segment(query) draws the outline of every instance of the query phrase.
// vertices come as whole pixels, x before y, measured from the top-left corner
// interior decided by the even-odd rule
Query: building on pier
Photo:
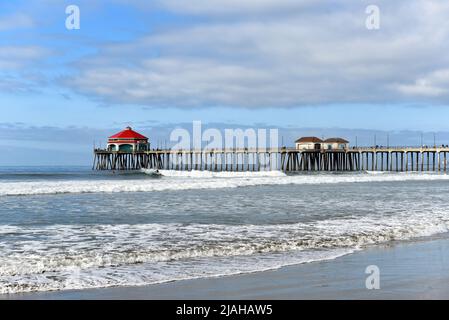
[[[310,137],[301,137],[295,141],[297,151],[298,150],[343,150],[348,149],[349,145],[349,141],[342,138],[334,137],[336,138],[330,138],[323,140],[317,137],[312,136]]]
[[[329,139],[325,139],[322,144],[322,149],[331,150],[339,149],[340,150],[348,149],[349,145],[349,141],[346,140],[342,138],[327,138]]]
[[[298,139],[295,142],[297,151],[298,150],[318,150],[322,149],[322,146],[323,140],[317,137],[312,136],[310,137],[302,137]]]
[[[150,145],[148,141],[148,138],[137,132],[133,130],[128,126],[123,130],[113,135],[108,138],[107,150],[110,151],[135,152],[136,151],[145,151],[150,149]]]

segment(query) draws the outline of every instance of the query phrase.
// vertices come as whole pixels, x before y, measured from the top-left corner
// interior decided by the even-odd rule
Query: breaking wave
[[[91,288],[126,285],[143,285],[191,278],[217,276],[274,269],[287,265],[330,259],[359,250],[369,245],[396,240],[404,240],[446,232],[449,227],[449,214],[442,211],[420,213],[405,213],[390,217],[378,216],[356,217],[341,219],[330,219],[300,223],[272,225],[172,224],[106,225],[57,225],[38,227],[0,226],[0,235],[4,240],[0,254],[0,293]],[[33,241],[26,237],[33,233]],[[22,255],[26,251],[26,260]]]
[[[31,181],[0,181],[0,196],[77,193],[107,193],[130,192],[145,192],[175,190],[208,189],[233,188],[265,185],[314,184],[357,183],[374,182],[384,182],[438,180],[449,180],[449,175],[429,173],[395,173],[373,174],[366,173],[356,174],[294,174],[290,175],[277,171],[255,172],[240,172],[174,171],[160,170],[161,179],[97,179],[67,180],[59,181],[53,180]],[[144,171],[145,174],[155,175],[154,171],[149,172]]]

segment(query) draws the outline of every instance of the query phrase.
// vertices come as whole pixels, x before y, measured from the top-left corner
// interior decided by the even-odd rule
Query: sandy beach
[[[231,276],[187,280],[137,287],[119,287],[83,290],[72,290],[6,295],[0,296],[1,299],[449,299],[449,289],[447,285],[449,279],[449,239],[446,236],[412,242],[395,243],[385,246],[377,246],[332,260],[284,267],[276,270]],[[377,265],[380,270],[380,290],[368,290],[365,286],[366,277],[365,270],[368,265]]]

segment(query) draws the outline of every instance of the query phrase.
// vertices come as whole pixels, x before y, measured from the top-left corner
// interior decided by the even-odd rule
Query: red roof
[[[109,137],[109,139],[148,139],[148,138],[133,130],[132,129],[131,127],[127,127],[126,129],[114,135]]]
[[[312,136],[313,137],[302,137],[296,140],[295,142],[298,143],[319,143],[323,142],[322,140],[316,137]]]

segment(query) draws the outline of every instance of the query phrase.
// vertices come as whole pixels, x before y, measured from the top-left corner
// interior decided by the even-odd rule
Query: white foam
[[[0,182],[0,196],[72,193],[106,193],[129,192],[146,192],[172,190],[208,189],[231,188],[265,185],[311,184],[361,183],[370,182],[428,181],[449,180],[449,175],[444,174],[416,173],[405,173],[365,174],[313,174],[287,175],[278,171],[256,172],[221,172],[193,171],[187,172],[162,170],[163,179],[119,180],[83,180],[51,181],[47,180],[19,182]]]
[[[140,173],[141,172],[148,175],[153,176],[160,176],[161,174],[159,170],[153,169],[146,169],[142,168],[144,169],[140,169]]]
[[[334,258],[361,249],[368,245],[397,240],[404,240],[446,232],[449,227],[449,211],[406,211],[390,216],[380,215],[376,213],[362,217],[331,218],[326,220],[289,224],[268,225],[174,224],[104,225],[80,225],[24,226],[0,226],[0,234],[3,239],[0,250],[0,293],[46,290],[75,289],[123,285],[140,285],[191,278],[259,271],[276,268],[286,265]],[[33,234],[32,241],[28,236]]]
[[[0,277],[0,293],[11,293],[92,288],[100,288],[118,286],[139,286],[181,280],[209,277],[215,277],[245,273],[257,272],[276,269],[288,265],[333,259],[352,252],[352,250],[338,250],[323,252],[302,252],[300,256],[262,256],[254,257],[248,256],[242,257],[237,256],[230,260],[217,257],[207,259],[201,258],[185,261],[181,264],[176,262],[166,263],[137,264],[130,267],[116,266],[115,268],[87,269],[73,268],[64,272],[47,272],[35,275],[17,275],[5,277]]]
[[[273,177],[286,177],[287,175],[280,171],[268,171],[246,172],[225,172],[227,171],[220,172],[206,171],[194,170],[188,171],[166,170],[159,170],[163,175],[169,177],[197,178],[250,178]]]

